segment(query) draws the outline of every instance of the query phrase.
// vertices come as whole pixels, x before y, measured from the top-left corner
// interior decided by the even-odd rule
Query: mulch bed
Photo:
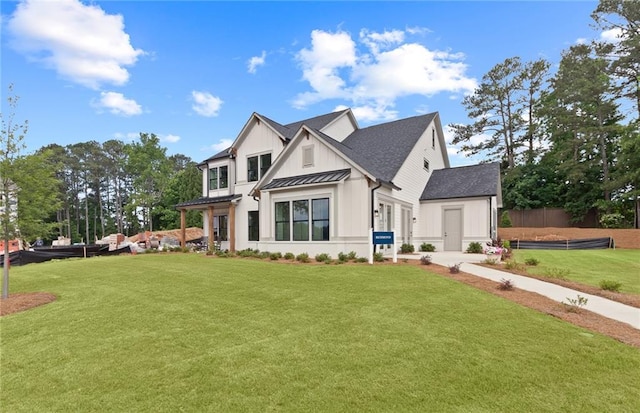
[[[9,294],[8,299],[0,299],[0,316],[3,316],[26,310],[46,304],[55,301],[57,297],[53,294],[44,292],[33,292],[31,293],[21,293]]]
[[[516,288],[512,290],[498,290],[499,283],[463,272],[452,274],[447,267],[432,264],[427,266],[423,266],[425,270],[463,283],[501,297],[545,314],[550,315],[570,323],[607,336],[640,349],[640,331],[628,324],[611,319],[581,308],[577,309],[558,302],[539,294]]]
[[[624,304],[638,308],[640,308],[640,295],[608,291],[597,287],[576,282],[564,279],[541,276],[519,271],[510,270],[500,266],[479,263],[478,265],[514,274],[528,277],[551,283],[593,295],[598,296]]]

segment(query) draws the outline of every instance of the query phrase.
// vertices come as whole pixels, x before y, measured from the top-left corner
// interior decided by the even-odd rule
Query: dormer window
[[[209,190],[223,189],[228,187],[228,166],[224,166],[216,167],[211,167],[209,170]]]

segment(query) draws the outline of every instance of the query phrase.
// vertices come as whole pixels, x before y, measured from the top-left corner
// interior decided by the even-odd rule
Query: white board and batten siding
[[[273,163],[283,150],[284,146],[280,136],[263,122],[259,123],[253,119],[245,132],[246,134],[242,139],[236,153],[237,177],[237,184],[249,184],[251,187],[239,189],[241,193],[248,194],[255,184],[255,182],[247,182],[247,158],[257,156],[271,152],[271,162]],[[237,189],[235,193],[239,193]]]
[[[262,191],[260,199],[260,236],[259,249],[271,251],[290,252],[297,254],[305,252],[312,256],[319,253],[327,253],[336,258],[338,253],[354,250],[361,256],[365,256],[368,248],[367,240],[368,214],[361,213],[368,210],[368,184],[364,175],[323,142],[311,135],[307,138],[302,136],[290,143],[293,147],[288,149],[287,162],[281,165],[272,178],[277,179],[350,168],[351,172],[350,176],[342,182],[298,186]],[[329,198],[329,241],[275,241],[274,204],[279,202],[319,198]],[[309,163],[304,151],[313,148],[313,162]]]
[[[423,201],[421,204],[420,215],[421,227],[422,231],[415,241],[418,243],[424,242],[433,244],[437,251],[445,251],[445,215],[447,210],[460,210],[462,222],[460,226],[461,230],[461,246],[456,250],[461,251],[466,250],[470,242],[478,242],[482,243],[490,241],[489,217],[491,213],[489,197],[484,198],[464,198],[447,200],[429,201]]]
[[[322,132],[336,140],[341,142],[348,136],[356,130],[356,126],[353,119],[345,113],[345,114],[341,116],[323,128]]]

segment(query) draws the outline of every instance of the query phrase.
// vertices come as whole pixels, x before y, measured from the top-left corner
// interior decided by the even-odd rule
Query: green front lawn
[[[238,259],[213,258],[194,254],[157,254],[58,261],[12,268],[11,291],[48,291],[59,295],[55,303],[1,318],[1,407],[6,412],[80,411],[149,412],[353,411],[422,412],[569,412],[640,411],[640,350],[491,295],[410,265],[297,265]]]
[[[594,286],[599,286],[600,281],[605,280],[619,281],[622,285],[620,292],[640,294],[640,250],[624,249],[603,249],[601,250],[514,250],[514,256],[517,261],[522,263],[528,258],[534,258],[540,261],[538,266],[526,268],[528,272],[535,275],[541,275],[559,273],[570,280]]]

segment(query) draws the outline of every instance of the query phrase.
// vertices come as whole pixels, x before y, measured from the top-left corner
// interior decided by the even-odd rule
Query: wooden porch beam
[[[231,253],[235,253],[235,229],[236,225],[235,220],[235,205],[232,201],[229,205],[229,229],[230,235],[229,233],[230,245],[230,251]]]
[[[180,243],[181,243],[181,247],[184,248],[186,247],[186,210],[184,209],[180,209],[181,234],[181,238]]]

